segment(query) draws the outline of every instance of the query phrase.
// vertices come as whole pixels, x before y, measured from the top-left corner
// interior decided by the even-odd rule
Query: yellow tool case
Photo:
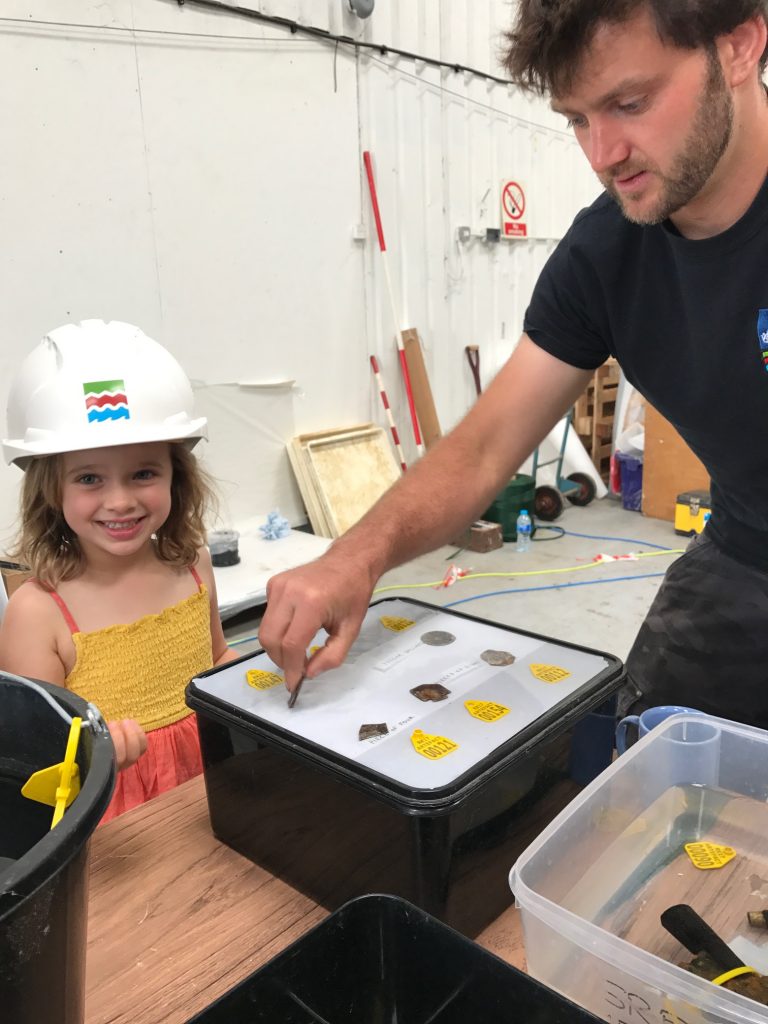
[[[674,524],[676,534],[688,536],[701,533],[711,513],[711,497],[709,491],[703,490],[691,490],[678,495],[676,500]]]

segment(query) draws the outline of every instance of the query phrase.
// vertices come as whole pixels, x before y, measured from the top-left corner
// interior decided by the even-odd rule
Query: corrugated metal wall
[[[478,344],[484,383],[501,366],[519,337],[524,311],[540,268],[578,210],[596,197],[598,185],[562,118],[552,113],[546,102],[469,73],[436,68],[415,60],[362,53],[359,58],[361,146],[374,152],[395,288],[401,299],[403,325],[420,329],[441,424],[448,429],[466,412],[474,398],[474,387],[464,355],[465,345]],[[511,4],[497,0],[436,0],[415,4],[380,1],[365,30],[372,39],[504,77],[499,61],[504,31],[511,23]],[[367,250],[372,298],[369,330],[391,381],[398,377],[380,259],[372,244]],[[499,228],[502,179],[522,180],[526,189],[529,239],[486,243],[485,228]],[[402,434],[408,435],[408,416],[401,387],[396,389],[396,411]],[[458,241],[458,228],[471,228],[470,242]]]
[[[524,312],[539,271],[576,212],[597,196],[598,185],[564,121],[550,110],[547,102],[468,72],[440,69],[416,59],[361,49],[357,59],[359,97],[360,148],[373,152],[396,302],[403,327],[416,327],[420,331],[438,412],[444,429],[450,429],[474,401],[474,387],[464,355],[465,345],[479,345],[484,383],[499,369],[519,337]],[[362,21],[346,13],[346,2],[272,1],[252,8],[423,56],[461,65],[502,79],[504,34],[513,21],[514,1],[496,0],[379,0],[371,17]],[[361,208],[368,233],[366,252],[369,347],[379,355],[409,459],[415,455],[404,391],[400,385],[391,312],[364,182]],[[488,244],[484,240],[486,228],[499,227],[502,179],[524,180],[528,205],[529,239]],[[460,244],[456,233],[461,225],[472,229],[471,241]],[[381,419],[377,396],[372,389],[371,417]]]
[[[409,460],[415,455],[396,357],[394,330],[362,167],[362,150],[373,153],[400,326],[419,328],[441,423],[448,429],[469,407],[475,395],[463,346],[477,343],[486,381],[512,350],[536,275],[576,211],[596,195],[597,185],[563,122],[544,103],[472,74],[436,67],[416,58],[310,38],[287,28],[164,0],[5,0],[0,16],[0,64],[12,102],[0,109],[0,235],[0,299],[4,312],[0,373],[0,401],[23,355],[45,331],[69,319],[100,315],[136,322],[167,344],[202,386],[200,398],[211,421],[210,467],[224,482],[225,505],[232,520],[279,505],[294,523],[304,516],[283,445],[293,433],[373,419],[386,425],[367,358],[378,353]],[[251,10],[499,76],[498,52],[513,9],[508,0],[380,0],[365,22],[350,14],[345,0],[251,0]],[[527,188],[529,239],[486,244],[485,229],[499,224],[500,184],[506,178],[523,179]],[[17,474],[6,469],[0,494],[0,536],[13,520]],[[265,392],[240,385],[293,377],[298,388]],[[456,240],[461,225],[473,232],[468,242]]]

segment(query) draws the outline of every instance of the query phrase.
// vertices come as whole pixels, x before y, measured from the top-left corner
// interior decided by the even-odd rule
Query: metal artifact
[[[410,693],[419,699],[426,702],[429,701],[437,702],[446,699],[449,695],[451,691],[439,683],[433,683],[429,684],[422,684],[410,690]]]

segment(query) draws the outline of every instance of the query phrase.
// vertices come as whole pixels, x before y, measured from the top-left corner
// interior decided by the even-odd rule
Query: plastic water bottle
[[[516,548],[517,552],[526,552],[530,549],[532,529],[532,521],[527,509],[521,509],[516,521]]]

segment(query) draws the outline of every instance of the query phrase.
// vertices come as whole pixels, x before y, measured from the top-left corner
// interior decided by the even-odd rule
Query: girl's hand
[[[147,749],[147,737],[140,725],[135,720],[125,719],[124,720],[107,722],[115,750],[118,771],[120,771],[134,764]]]

